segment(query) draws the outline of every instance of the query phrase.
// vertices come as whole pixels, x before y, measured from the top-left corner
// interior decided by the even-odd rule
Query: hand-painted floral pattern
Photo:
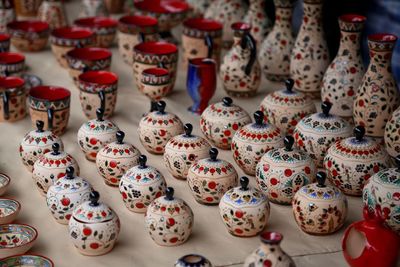
[[[10,224],[0,225],[0,249],[9,249],[17,247],[26,246],[37,238],[37,231],[33,228],[27,225]]]
[[[244,21],[248,22],[252,27],[250,32],[257,42],[257,46],[261,43],[270,31],[271,29],[271,22],[268,17],[265,11],[266,10],[265,5],[265,0],[250,0],[250,5],[247,13],[244,19]]]
[[[14,122],[23,119],[26,115],[26,94],[25,89],[23,86],[19,88],[11,88],[6,90],[2,90],[0,94],[0,122]],[[6,115],[5,111],[4,94],[6,91],[8,94],[8,118]]]
[[[391,116],[390,120],[386,123],[384,137],[385,145],[386,149],[390,156],[394,158],[398,156],[400,153],[400,134],[399,136],[400,130],[400,108],[399,108],[395,110]]]

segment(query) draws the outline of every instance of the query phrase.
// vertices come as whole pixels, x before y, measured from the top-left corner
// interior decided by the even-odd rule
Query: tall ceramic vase
[[[293,34],[291,21],[292,19],[292,6],[293,8],[292,0],[274,0],[275,8],[275,23],[272,30],[261,44],[259,55],[260,63],[265,76],[268,80],[275,81],[284,81],[290,77],[290,57],[294,44],[295,38]]]
[[[323,0],[304,0],[304,10],[303,21],[299,32],[291,55],[291,62],[290,69],[292,78],[295,80],[295,86],[298,90],[315,98],[320,98],[320,87],[323,76],[329,64],[329,53],[322,25],[322,10]]]
[[[44,0],[39,8],[38,13],[38,19],[42,21],[48,22],[51,29],[54,29],[66,26],[68,25],[66,14],[63,2],[62,0]]]
[[[249,23],[252,27],[250,32],[256,41],[258,46],[261,43],[267,35],[270,30],[271,30],[270,26],[270,20],[269,20],[265,11],[265,4],[266,0],[249,0],[250,4],[247,15],[246,16],[245,21]]]
[[[0,32],[6,32],[7,30],[7,24],[12,21],[16,19],[16,17],[14,9],[14,5],[12,0],[0,0]]]
[[[340,44],[338,53],[328,68],[324,76],[321,91],[321,97],[323,101],[329,101],[332,105],[331,113],[339,116],[345,119],[352,120],[353,112],[353,104],[356,92],[362,80],[365,71],[362,60],[360,46],[361,34],[366,18],[363,16],[352,14],[347,14],[339,17],[339,25],[341,32]]]
[[[399,106],[399,95],[395,81],[391,71],[391,65],[392,53],[397,40],[395,35],[381,33],[383,34],[373,34],[368,36],[368,45],[370,52],[370,63],[368,68],[357,91],[357,95],[354,104],[354,109],[353,116],[355,124],[364,126],[366,130],[366,135],[373,137],[383,137],[386,124],[394,110]]]

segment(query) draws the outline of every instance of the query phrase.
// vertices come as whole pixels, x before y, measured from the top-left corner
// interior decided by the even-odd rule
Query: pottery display
[[[361,196],[364,185],[367,183],[370,177],[381,170],[389,168],[391,164],[390,158],[383,146],[371,138],[365,136],[365,128],[361,126],[357,126],[354,130],[355,137],[351,137],[336,141],[329,149],[324,159],[324,167],[328,175],[329,181],[347,195]]]
[[[155,168],[146,164],[147,158],[144,154],[139,157],[139,164],[131,168],[123,175],[119,184],[119,190],[125,205],[130,211],[140,213],[145,213],[147,209],[154,200],[162,196],[166,189],[166,182],[163,175]]]
[[[54,263],[48,258],[42,256],[36,255],[31,255],[23,254],[25,255],[9,256],[11,257],[2,258],[0,261],[1,266],[5,267],[26,266],[31,266],[50,267],[54,267]]]
[[[125,0],[105,0],[105,5],[108,12],[108,13],[112,14],[116,14],[121,13],[123,12],[123,8],[125,3]]]
[[[361,125],[365,127],[367,136],[376,137],[384,137],[385,126],[391,115],[399,105],[400,101],[399,94],[396,83],[391,70],[391,63],[392,55],[397,39],[394,34],[373,34],[368,36],[368,43],[370,58],[370,63],[367,70],[357,91],[354,103],[353,117],[356,124]]]
[[[362,59],[361,50],[361,35],[366,19],[364,16],[353,14],[347,14],[339,17],[338,21],[341,32],[341,34],[339,50],[335,58],[330,64],[324,75],[321,88],[321,99],[324,101],[330,101],[333,105],[331,111],[332,114],[351,120],[353,115],[353,104],[357,90],[362,80],[365,71]]]
[[[11,45],[10,39],[10,35],[5,33],[1,33],[1,29],[0,32],[0,52],[9,52],[10,48],[10,43]],[[0,12],[1,14],[1,10],[0,8]]]
[[[10,184],[11,180],[9,176],[3,173],[0,173],[0,196],[4,195],[8,188]]]
[[[26,90],[25,83],[24,79],[17,77],[4,77],[0,76],[0,122],[14,122],[25,118],[26,114]]]
[[[192,210],[185,201],[174,196],[174,190],[172,187],[168,187],[165,192],[165,196],[158,197],[149,206],[145,215],[145,226],[151,237],[155,243],[161,246],[177,246],[182,244],[187,241],[192,231],[194,220],[194,216]]]
[[[22,77],[25,73],[26,66],[25,63],[25,57],[23,54],[11,52],[0,52],[0,76],[11,76]]]
[[[106,8],[105,1],[103,0],[83,0],[80,2],[82,2],[80,14],[79,16],[82,17],[105,16],[108,16],[108,12]]]
[[[391,157],[394,158],[399,154],[400,154],[400,140],[398,136],[398,134],[400,131],[400,108],[397,108],[392,114],[389,121],[386,123],[384,137],[384,141],[386,150]]]
[[[11,223],[17,218],[19,213],[21,209],[21,204],[17,201],[12,199],[4,198],[0,198],[0,224],[7,224]]]
[[[268,17],[266,13],[265,0],[249,0],[250,5],[247,13],[244,20],[252,26],[250,32],[253,37],[258,45],[260,44],[271,30],[271,22]]]
[[[161,67],[151,67],[153,68],[144,69],[142,72],[142,77],[140,82],[140,86],[138,87],[139,91],[151,99],[157,101],[164,97],[170,93],[172,89],[171,76],[170,78],[169,70]]]
[[[124,141],[125,133],[121,131],[116,131],[116,139],[117,141],[106,144],[98,153],[96,159],[96,164],[98,172],[103,178],[105,183],[110,186],[119,186],[121,178],[130,168],[139,164],[140,151],[133,145]]]
[[[68,25],[68,21],[64,6],[64,1],[62,0],[43,0],[39,8],[37,18],[42,21],[44,21],[48,23],[50,27],[50,29],[54,29],[67,26]]]
[[[120,221],[117,214],[106,203],[99,202],[100,194],[96,191],[92,191],[90,194],[90,200],[82,203],[74,209],[73,213],[68,225],[70,239],[77,250],[82,254],[88,256],[96,256],[103,255],[111,251],[117,241],[120,230]]]
[[[328,102],[323,102],[321,105],[322,112],[313,114],[305,117],[296,125],[294,132],[294,137],[296,142],[296,146],[301,150],[307,152],[314,161],[317,167],[323,167],[323,161],[326,154],[331,145],[332,145],[337,141],[351,136],[352,130],[349,123],[345,120],[337,116],[330,114],[329,112],[332,105]]]
[[[30,250],[34,244],[38,236],[37,230],[33,227],[28,225],[22,224],[4,224],[0,226],[0,259],[7,257],[23,254]]]
[[[212,265],[210,261],[208,259],[201,255],[195,254],[188,254],[178,259],[174,265],[174,267],[212,267]]]
[[[18,17],[36,17],[38,13],[38,10],[43,0],[14,0],[14,4],[16,13]]]
[[[86,17],[88,18],[83,18],[75,20],[74,24],[79,27],[86,28],[92,31],[96,34],[95,46],[98,47],[107,48],[111,47],[114,41],[117,30],[118,22],[112,18],[104,17]]]
[[[14,6],[14,1],[12,0],[3,0],[1,1],[0,2],[0,32],[2,32],[3,33],[7,31],[7,27],[6,27],[8,23],[13,21],[17,19],[16,18]]]
[[[7,31],[11,37],[11,44],[19,50],[22,51],[34,52],[42,50],[46,47],[48,40],[50,31],[49,28],[49,24],[46,22],[34,20],[22,20],[20,21],[14,21],[7,24]]]

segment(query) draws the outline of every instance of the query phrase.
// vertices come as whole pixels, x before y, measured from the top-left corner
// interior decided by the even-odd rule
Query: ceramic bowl
[[[30,255],[24,254],[26,255],[19,255],[7,257],[5,258],[0,260],[0,266],[5,267],[25,266],[28,267],[54,267],[54,264],[50,259],[43,256],[37,255]]]
[[[20,77],[24,74],[25,70],[25,56],[19,53],[9,52],[1,52],[0,55],[0,76],[16,76]]]
[[[9,35],[5,33],[1,33],[0,36],[0,52],[8,52],[10,47],[10,35]]]
[[[114,41],[118,23],[117,21],[111,18],[105,17],[89,17],[85,18],[81,18],[74,21],[74,23],[76,26],[88,29],[92,31],[96,34],[96,39],[95,43],[96,47],[100,47],[107,48],[112,46],[113,41]]]
[[[9,185],[11,180],[9,176],[3,173],[0,173],[0,196],[2,196],[6,191]]]
[[[11,42],[14,47],[21,51],[29,51],[31,52],[43,50],[46,46],[48,41],[50,32],[48,23],[43,21],[33,20],[22,20],[20,21],[14,21],[7,24],[7,29],[11,37]]]
[[[23,224],[5,224],[0,226],[0,258],[9,257],[15,255],[23,254],[29,250],[33,245],[37,238],[38,234],[37,230],[31,226]]]
[[[19,202],[15,200],[6,198],[0,198],[0,224],[7,224],[13,222],[16,218],[20,212],[21,206]]]

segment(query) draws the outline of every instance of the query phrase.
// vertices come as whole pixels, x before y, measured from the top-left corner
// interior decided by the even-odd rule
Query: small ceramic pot
[[[175,178],[180,179],[186,179],[191,165],[197,161],[208,157],[208,153],[211,147],[207,140],[201,137],[192,134],[193,126],[189,123],[184,125],[184,129],[185,133],[175,136],[169,140],[165,147],[164,161],[168,170]]]
[[[5,33],[0,33],[0,52],[9,52],[10,46],[10,35],[9,35]]]
[[[149,113],[142,117],[139,123],[138,132],[140,141],[146,150],[151,153],[158,154],[163,154],[167,143],[171,138],[179,134],[183,133],[183,125],[180,119],[174,114],[165,111],[166,102],[160,100],[157,104],[157,110]]]
[[[69,222],[69,235],[72,242],[79,252],[84,255],[91,256],[96,256],[103,255],[111,251],[117,241],[120,230],[120,221],[117,214],[106,204],[98,201],[100,197],[99,193],[93,190],[90,194],[90,201],[87,201],[76,207]]]
[[[226,191],[230,190],[238,184],[238,175],[233,165],[225,160],[217,159],[218,151],[216,148],[212,148],[209,152],[210,158],[202,159],[191,165],[187,177],[188,185],[195,200],[201,204],[210,205],[215,205],[219,204],[220,200]]]
[[[34,227],[24,224],[4,224],[0,226],[0,258],[3,259],[11,256],[23,254],[32,248],[38,236],[38,231]],[[20,265],[22,263],[17,263]]]
[[[17,121],[23,119],[26,115],[26,98],[25,81],[18,77],[0,77],[0,99],[3,101],[0,101],[0,122],[12,122]]]
[[[0,52],[0,76],[11,76],[22,77],[25,72],[26,67],[25,64],[25,56],[19,53],[7,52]]]
[[[103,178],[105,183],[110,186],[119,186],[121,178],[125,173],[129,169],[139,164],[140,151],[133,145],[124,141],[125,133],[119,130],[116,134],[117,141],[109,143],[102,148],[97,155],[96,159],[96,163],[97,169],[99,173]]]
[[[6,27],[8,23],[16,20],[15,10],[14,5],[14,1],[12,0],[2,0],[0,4],[0,32],[4,33],[5,32],[7,31],[7,27]]]
[[[392,114],[388,122],[386,123],[384,137],[384,141],[386,150],[390,156],[394,159],[400,152],[400,140],[398,136],[398,134],[400,131],[400,108],[397,108]]]
[[[29,103],[31,120],[33,125],[39,120],[44,121],[44,130],[51,130],[55,134],[59,136],[65,132],[67,127],[70,114],[70,101],[71,95],[70,91],[66,89],[61,87],[47,86],[39,86],[32,88],[29,92]]]
[[[37,18],[42,21],[48,22],[49,24],[50,29],[56,29],[62,27],[64,27],[68,25],[68,20],[67,18],[63,0],[44,0],[40,6],[38,12]]]
[[[103,119],[104,110],[100,108],[96,110],[97,119],[90,120],[82,125],[79,130],[77,136],[78,143],[81,149],[84,152],[86,159],[95,163],[97,154],[106,144],[116,141],[116,134],[119,129],[114,123],[108,120]]]
[[[22,17],[36,17],[38,13],[39,6],[40,6],[43,0],[14,0],[15,9],[17,16]]]
[[[37,255],[31,255],[23,254],[25,255],[20,255],[12,256],[4,258],[1,259],[0,263],[6,266],[18,266],[18,264],[27,265],[31,264],[33,261],[37,266],[48,267],[54,267],[54,263],[48,258],[43,256]]]
[[[141,81],[139,89],[142,93],[151,99],[157,101],[164,97],[170,93],[172,89],[171,78],[168,69],[156,67],[143,70],[142,75]]]
[[[92,31],[96,34],[96,40],[94,44],[97,47],[107,48],[111,47],[114,41],[117,29],[118,22],[112,18],[104,17],[86,17],[88,18],[83,18],[75,20],[74,23],[77,27],[86,28]]]
[[[62,178],[58,180],[52,185],[49,187],[46,198],[47,205],[52,215],[58,223],[67,225],[72,215],[73,210],[79,205],[84,202],[89,200],[89,196],[92,191],[92,187],[89,182],[82,178],[74,175],[74,168],[70,166],[66,168],[66,175]]]
[[[11,180],[11,178],[7,175],[3,173],[0,173],[0,196],[2,196],[7,190],[10,184]]]
[[[249,179],[245,176],[240,178],[240,186],[227,191],[221,199],[219,206],[221,218],[230,234],[240,237],[244,237],[255,236],[264,230],[268,220],[270,212],[270,205],[266,196],[264,196],[262,192],[256,189],[248,187]]]
[[[210,261],[208,259],[201,255],[195,254],[188,254],[178,259],[174,265],[174,267],[212,267],[212,265]]]
[[[144,213],[150,205],[153,200],[162,196],[166,189],[166,182],[163,176],[156,168],[146,165],[147,158],[144,154],[139,157],[139,165],[132,167],[122,176],[119,188],[121,195],[125,205],[131,212]]]
[[[8,33],[11,35],[11,42],[14,47],[21,51],[35,52],[43,50],[46,46],[48,41],[50,31],[49,28],[49,24],[46,22],[35,20],[26,20],[22,21],[16,21],[10,22],[7,26]]]
[[[81,3],[81,10],[79,16],[82,17],[102,16],[108,16],[108,12],[106,8],[104,0],[82,0]]]
[[[109,14],[115,14],[122,13],[124,8],[125,0],[105,0],[105,2],[106,8]]]
[[[0,198],[0,224],[8,224],[13,222],[18,216],[21,209],[21,204],[17,201],[12,199],[4,198]]]
[[[145,225],[151,237],[156,244],[163,246],[177,246],[183,244],[189,237],[192,231],[194,220],[193,212],[186,202],[179,198],[174,197],[174,189],[169,186],[166,190],[166,195],[155,199],[149,206],[145,215]]]
[[[68,166],[72,166],[78,176],[80,171],[77,161],[69,154],[63,151],[60,151],[60,146],[57,142],[52,145],[52,151],[44,154],[38,158],[35,162],[33,168],[32,176],[39,191],[41,195],[46,196],[49,187],[55,183],[59,179],[65,176],[65,171]]]
[[[336,187],[329,185],[325,185],[326,176],[325,172],[317,172],[317,183],[313,183],[302,187],[295,195],[292,201],[294,218],[301,229],[306,233],[314,235],[326,235],[334,233],[342,227],[346,219],[348,208],[347,200],[344,194]]]
[[[246,174],[254,176],[256,172],[256,166],[263,155],[271,149],[283,147],[283,137],[279,128],[271,124],[267,124],[263,122],[264,116],[262,111],[258,111],[254,113],[255,123],[249,123],[237,131],[233,137],[231,146],[233,157],[238,165]]]
[[[317,169],[314,162],[308,154],[303,151],[293,148],[294,140],[293,136],[286,136],[284,140],[285,148],[273,149],[264,154],[257,166],[256,173],[257,183],[259,187],[266,195],[271,202],[278,204],[290,205],[294,195],[301,187],[313,182],[317,171]]]

